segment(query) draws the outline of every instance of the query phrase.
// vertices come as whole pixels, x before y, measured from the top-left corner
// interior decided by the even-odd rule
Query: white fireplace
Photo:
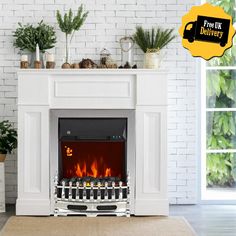
[[[138,215],[168,215],[167,180],[167,103],[167,80],[165,72],[161,71],[137,69],[118,70],[114,69],[110,70],[97,69],[89,70],[63,70],[19,70],[18,75],[18,191],[16,215],[49,215],[53,214],[55,202],[53,195],[53,179],[58,170],[58,122],[60,118],[126,118],[128,135],[127,142],[127,170],[130,174],[130,206],[131,214]]]

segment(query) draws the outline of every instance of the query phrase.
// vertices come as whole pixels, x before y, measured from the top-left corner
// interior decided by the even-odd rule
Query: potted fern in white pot
[[[136,26],[136,31],[133,37],[136,43],[144,53],[144,68],[151,69],[158,69],[163,56],[160,51],[167,45],[176,37],[173,33],[174,29],[165,29],[165,30],[159,27],[155,28],[153,28],[150,30],[145,30],[140,26]]]

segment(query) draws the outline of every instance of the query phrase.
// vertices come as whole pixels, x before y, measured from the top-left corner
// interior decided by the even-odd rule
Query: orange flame
[[[97,161],[95,160],[92,164],[91,166],[92,174],[89,174],[89,176],[96,177],[94,178],[98,177],[98,172]]]
[[[81,165],[78,163],[77,164],[75,168],[76,168],[76,175],[79,177],[83,177],[90,176],[95,178],[100,177],[108,177],[112,176],[111,169],[112,168],[105,168],[104,174],[103,172],[102,174],[101,168],[99,168],[97,160],[94,160],[91,165],[90,167],[90,171],[87,171],[87,166],[85,162],[84,161],[83,166],[79,166]]]
[[[80,177],[86,176],[87,171],[86,164],[84,161],[83,167],[82,170],[79,164],[77,164],[76,171],[77,176]]]
[[[111,168],[106,168],[105,173],[105,177],[111,177]]]

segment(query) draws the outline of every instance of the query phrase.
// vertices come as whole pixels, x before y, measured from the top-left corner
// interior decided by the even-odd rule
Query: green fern
[[[160,50],[172,41],[176,36],[174,35],[173,34],[174,29],[166,29],[164,30],[160,28],[155,29],[155,28],[150,29],[152,30],[144,30],[141,26],[137,26],[136,29],[136,31],[134,35],[134,39],[137,44],[141,49],[144,53],[146,53],[148,49],[156,49]]]

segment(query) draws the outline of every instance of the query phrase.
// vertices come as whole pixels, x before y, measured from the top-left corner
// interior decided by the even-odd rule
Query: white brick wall
[[[164,27],[174,27],[176,30],[176,35],[181,22],[181,17],[195,4],[195,0],[186,0],[184,1],[172,0],[72,0],[0,0],[0,120],[7,119],[11,120],[17,127],[17,91],[17,80],[15,71],[19,64],[19,56],[16,49],[13,48],[12,41],[12,32],[17,26],[17,22],[29,23],[34,23],[38,22],[42,19],[49,24],[55,25],[57,30],[58,42],[55,49],[51,50],[56,54],[58,67],[62,62],[61,58],[64,56],[64,35],[58,29],[56,22],[55,13],[57,9],[61,10],[68,10],[70,7],[75,10],[82,2],[89,11],[89,16],[85,24],[80,31],[76,34],[72,44],[72,52],[74,60],[79,60],[84,57],[88,57],[98,61],[99,53],[103,47],[107,47],[111,52],[116,60],[120,61],[120,53],[118,41],[121,36],[132,34],[137,24],[141,24],[147,28],[156,25],[161,25]],[[181,40],[179,36],[176,40],[170,44],[166,50],[167,55],[162,66],[167,68],[169,72],[169,76],[168,80],[169,86],[169,133],[169,194],[171,203],[196,203],[196,177],[195,128],[195,111],[196,107],[195,102],[195,61],[181,45]],[[6,166],[6,201],[9,203],[15,202],[16,194],[16,156],[12,155],[7,157]],[[142,53],[136,46],[135,51],[135,59],[139,66],[142,61]]]

